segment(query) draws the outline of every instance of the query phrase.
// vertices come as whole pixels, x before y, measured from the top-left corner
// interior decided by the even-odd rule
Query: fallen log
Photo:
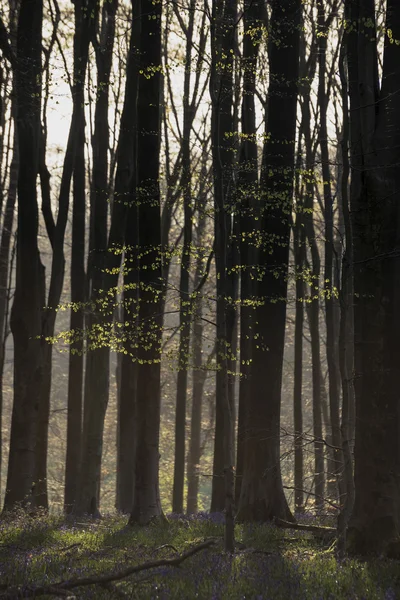
[[[310,525],[298,523],[294,523],[277,518],[275,518],[274,522],[278,527],[283,528],[305,531],[318,534],[336,534],[337,532],[336,528],[324,526]]]
[[[19,598],[34,598],[45,595],[63,597],[68,596],[72,599],[73,595],[67,593],[77,588],[95,585],[104,586],[113,582],[120,581],[130,576],[143,571],[152,569],[163,566],[178,567],[186,560],[192,556],[205,549],[210,547],[216,543],[215,539],[211,539],[195,546],[181,555],[173,558],[150,561],[114,572],[103,575],[95,575],[87,577],[73,579],[43,586],[19,586],[14,588],[10,588],[4,593],[0,594],[0,600],[15,600]]]

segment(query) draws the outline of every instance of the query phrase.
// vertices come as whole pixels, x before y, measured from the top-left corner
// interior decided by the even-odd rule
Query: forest
[[[0,597],[347,599],[393,600],[400,597],[400,335],[400,209],[400,2],[393,0],[0,0]]]

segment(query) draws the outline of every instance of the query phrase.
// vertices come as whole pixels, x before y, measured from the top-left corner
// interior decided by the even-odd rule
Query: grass
[[[164,599],[173,598],[284,600],[394,600],[400,597],[400,566],[398,562],[376,559],[368,562],[352,559],[338,563],[329,547],[315,541],[310,534],[279,529],[271,525],[236,525],[238,548],[234,556],[224,554],[221,543],[188,559],[179,568],[163,567],[139,573],[106,589],[96,585],[74,590],[76,598],[115,598]],[[119,515],[110,515],[99,521],[83,520],[69,521],[61,517],[43,515],[35,518],[19,515],[13,519],[0,521],[0,596],[15,586],[49,585],[54,582],[92,575],[109,573],[149,560],[171,557],[210,537],[223,539],[223,516],[200,514],[194,518],[170,516],[168,522],[154,524],[144,528],[126,526],[126,518]]]

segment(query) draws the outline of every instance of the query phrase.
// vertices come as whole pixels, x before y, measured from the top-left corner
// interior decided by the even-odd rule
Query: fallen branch
[[[168,559],[162,559],[150,561],[115,572],[100,576],[94,576],[65,581],[44,586],[19,586],[13,589],[9,589],[6,593],[0,595],[0,599],[7,600],[14,600],[19,597],[30,598],[47,595],[65,596],[67,591],[80,587],[95,585],[99,585],[103,586],[112,582],[119,581],[139,572],[163,566],[178,567],[187,559],[201,551],[212,546],[217,542],[213,539],[204,542],[194,547],[177,557]]]
[[[336,534],[337,532],[336,528],[323,526],[311,525],[290,522],[281,519],[275,518],[274,522],[278,527],[297,530],[304,531],[321,534]]]

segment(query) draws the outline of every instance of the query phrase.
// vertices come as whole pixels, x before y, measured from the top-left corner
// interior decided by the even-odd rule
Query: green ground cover
[[[222,546],[223,516],[202,514],[192,518],[171,516],[165,523],[156,523],[144,528],[126,526],[126,517],[115,515],[108,516],[99,521],[79,520],[75,521],[56,516],[20,517],[0,521],[0,598],[34,597],[33,591],[59,582],[114,573],[145,562],[175,557],[205,540],[215,539],[214,545],[188,558],[178,567],[164,565],[137,573],[120,581],[74,588],[73,592],[60,591],[60,597],[92,598],[189,599],[326,600],[395,600],[400,597],[400,562],[376,559],[367,562],[356,559],[336,560],[329,540],[316,540],[308,533],[279,529],[272,525],[236,525],[237,549],[234,555],[224,554]]]

